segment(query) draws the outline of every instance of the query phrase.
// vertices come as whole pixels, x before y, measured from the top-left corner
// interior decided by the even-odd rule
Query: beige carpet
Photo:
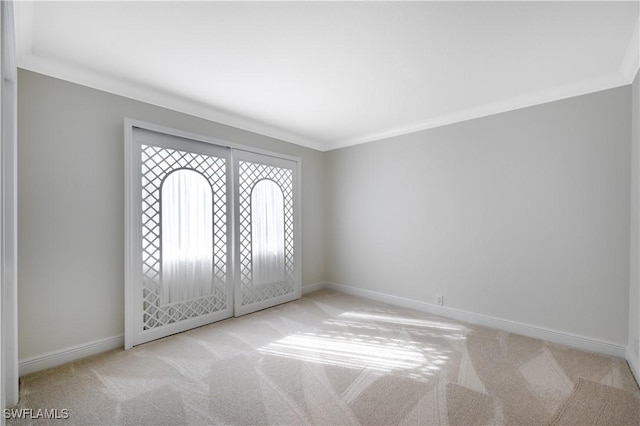
[[[622,390],[585,380],[580,378],[574,392],[558,414],[557,418],[552,424],[557,425],[583,425],[587,424],[606,425],[637,425],[639,420],[638,413],[640,406],[637,395],[632,392]]]
[[[602,424],[639,424],[640,393],[625,360],[588,353],[512,334],[469,325],[444,318],[322,290],[294,302],[239,318],[227,320],[137,347],[129,351],[118,350],[22,378],[20,408],[69,410],[69,419],[50,422],[62,424],[138,424],[337,425],[361,425]],[[42,421],[8,420],[8,424],[38,424]]]

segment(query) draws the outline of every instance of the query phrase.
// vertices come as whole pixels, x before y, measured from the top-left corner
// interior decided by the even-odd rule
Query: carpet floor
[[[487,424],[530,425],[640,424],[640,391],[625,360],[591,353],[330,291],[319,291],[296,301],[242,317],[226,320],[123,351],[116,350],[21,378],[19,409],[68,411],[68,419],[52,420],[30,419],[8,419],[7,424],[60,424],[159,425],[163,424],[304,425],[480,425]]]

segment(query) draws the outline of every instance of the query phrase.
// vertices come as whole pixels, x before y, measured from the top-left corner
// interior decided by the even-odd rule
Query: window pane
[[[162,274],[161,305],[208,295],[212,293],[213,277],[213,243],[212,190],[205,177],[196,171],[183,169],[172,173],[165,179],[161,189]]]
[[[252,265],[253,285],[266,284],[284,281],[284,272],[285,268],[284,261],[284,203],[282,191],[276,183],[270,180],[261,180],[254,187],[251,195]]]

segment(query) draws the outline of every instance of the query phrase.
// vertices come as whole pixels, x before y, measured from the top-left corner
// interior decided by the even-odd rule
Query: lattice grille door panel
[[[143,258],[143,330],[154,328],[215,312],[223,311],[228,307],[227,262],[227,226],[226,159],[206,155],[150,145],[141,145],[141,167]],[[160,289],[163,284],[161,266],[161,209],[160,196],[163,182],[170,173],[182,169],[192,170],[202,174],[211,186],[213,194],[213,239],[214,243],[213,256],[213,289],[209,295],[189,300],[165,304],[160,304]]]
[[[281,303],[299,298],[301,291],[298,242],[297,237],[298,230],[297,177],[297,162],[242,152],[235,155],[236,159],[235,169],[237,176],[237,201],[236,221],[238,241],[237,258],[239,263],[236,267],[237,274],[236,281],[235,316],[241,315]],[[284,272],[282,280],[265,284],[254,282],[254,268],[252,260],[254,253],[254,245],[252,241],[252,192],[258,183],[264,180],[272,181],[279,187],[283,196],[284,228]]]
[[[215,321],[233,316],[233,286],[229,261],[231,252],[230,237],[230,210],[229,203],[230,149],[206,143],[135,128],[128,150],[129,156],[128,200],[131,205],[128,226],[129,243],[126,256],[131,258],[128,268],[127,319],[127,332],[125,336],[125,346],[129,347]],[[206,182],[202,188],[211,188],[211,192],[204,206],[211,206],[206,247],[211,247],[206,253],[199,252],[194,254],[208,259],[200,281],[191,281],[187,278],[176,281],[173,285],[189,285],[198,290],[196,296],[183,292],[183,297],[167,298],[168,278],[163,282],[163,265],[175,265],[176,261],[191,262],[198,259],[189,257],[183,260],[165,254],[163,263],[163,185],[174,172],[195,172]],[[189,185],[180,196],[189,207]],[[179,218],[177,227],[187,223],[195,216],[186,215],[187,219]],[[197,233],[202,224],[192,229]]]
[[[173,136],[174,131],[154,130],[155,126],[127,120],[126,146],[125,201],[126,206],[125,285],[125,349],[133,346],[233,316],[239,316],[301,297],[299,167],[298,161],[217,145],[206,138]],[[181,191],[192,194],[185,210],[193,211],[186,223],[182,218],[182,200],[175,208],[170,200],[181,200]],[[199,254],[186,256],[190,263],[182,263],[183,254],[195,252]],[[182,232],[181,224],[192,223],[188,232]],[[254,201],[251,194],[257,184],[260,188]],[[276,214],[269,216],[274,210],[268,206],[280,206]],[[272,239],[274,224],[278,238]],[[187,241],[187,248],[183,253],[181,244]],[[175,189],[179,184],[192,189]],[[205,214],[200,206],[210,206]],[[187,174],[196,180],[188,181]],[[190,268],[195,263],[199,269]]]

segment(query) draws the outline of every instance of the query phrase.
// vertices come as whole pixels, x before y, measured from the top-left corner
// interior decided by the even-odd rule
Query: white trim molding
[[[624,59],[623,65],[625,72],[621,69],[617,72],[588,81],[584,81],[503,100],[411,123],[379,133],[360,135],[354,138],[331,141],[321,141],[298,135],[278,127],[194,101],[185,97],[165,91],[140,85],[59,63],[49,59],[24,54],[19,57],[20,68],[102,91],[219,123],[323,152],[408,134],[493,115],[623,86],[629,84],[627,74],[634,68],[633,56]]]
[[[18,38],[17,61],[20,68],[131,99],[190,115],[313,149],[323,152],[417,132],[474,119],[596,92],[631,84],[640,66],[640,41],[638,20],[618,69],[612,69],[607,73],[586,81],[577,81],[564,85],[500,100],[457,111],[452,113],[433,116],[420,121],[402,124],[384,131],[358,135],[351,138],[343,138],[335,140],[320,140],[289,129],[285,126],[266,122],[216,106],[204,103],[165,88],[153,87],[95,70],[40,55],[33,50],[34,7],[33,2],[20,2],[19,24],[17,28],[22,30]]]
[[[637,383],[640,387],[640,360],[632,354],[634,353],[629,345],[626,350],[626,360],[632,372],[635,377]]]
[[[615,88],[627,85],[633,81],[633,76],[630,81],[621,71],[590,80],[576,82],[535,92],[512,98],[504,99],[470,108],[456,111],[448,114],[431,117],[425,120],[409,124],[383,132],[360,136],[351,139],[341,140],[327,146],[324,151],[332,150],[381,140],[445,126],[526,108]]]
[[[322,289],[328,289],[351,295],[412,309],[431,314],[438,315],[464,322],[534,338],[583,350],[617,357],[625,358],[627,351],[627,346],[611,342],[523,323],[432,304],[415,300],[341,284],[327,282],[323,285],[317,284],[313,285],[314,290],[309,289],[305,294]]]
[[[216,107],[199,102],[171,91],[143,85],[120,78],[112,77],[98,71],[92,71],[30,54],[21,54],[18,59],[20,68],[109,93],[189,115],[294,144],[321,151],[326,150],[322,144],[316,141],[288,131],[285,129]]]
[[[58,366],[85,358],[90,356],[99,354],[107,351],[124,347],[124,334],[69,347],[61,350],[49,352],[44,354],[29,358],[20,361],[19,366],[19,372],[20,376]]]
[[[435,305],[415,300],[329,282],[316,282],[302,287],[302,293],[306,295],[316,291],[327,289],[351,295],[446,317],[473,324],[539,339],[587,351],[594,352],[626,359],[637,381],[640,382],[640,363],[635,358],[629,348],[622,345],[600,340],[493,317]],[[20,376],[54,367],[114,349],[124,348],[124,334],[79,345],[78,345],[26,359],[20,361]]]
[[[0,356],[1,365],[0,380],[2,388],[0,394],[3,408],[17,404],[19,399],[18,370],[18,295],[17,272],[17,133],[17,69],[15,55],[15,36],[13,2],[3,1],[0,7],[2,22],[0,26],[2,30],[1,89],[1,113],[0,182],[0,199],[0,251],[1,255],[0,264],[0,313],[1,319]]]
[[[311,284],[302,286],[302,294],[304,295],[317,291],[319,291],[326,288],[326,282],[319,282]]]
[[[620,66],[620,74],[628,84],[632,84],[640,67],[640,17],[637,21],[622,62]]]

